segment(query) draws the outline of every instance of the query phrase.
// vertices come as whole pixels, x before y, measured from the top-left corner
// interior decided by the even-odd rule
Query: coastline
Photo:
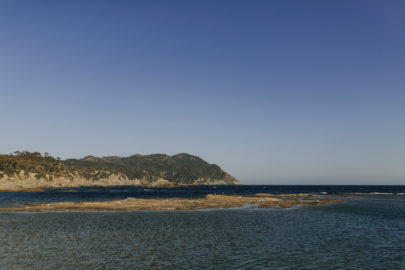
[[[39,192],[52,189],[65,188],[97,187],[113,187],[130,186],[150,188],[175,188],[187,186],[202,185],[210,186],[223,185],[243,185],[238,181],[233,183],[222,180],[211,180],[207,182],[195,181],[191,184],[187,184],[180,182],[171,182],[163,178],[159,178],[153,181],[148,181],[145,179],[129,179],[126,177],[119,175],[111,175],[107,178],[103,178],[96,180],[92,180],[80,177],[71,178],[63,177],[55,177],[50,181],[44,178],[36,179],[34,175],[31,173],[28,178],[23,175],[15,176],[11,178],[4,177],[0,177],[0,192]]]
[[[33,185],[29,186],[11,185],[0,185],[0,193],[3,192],[44,192],[48,190],[54,190],[63,189],[70,190],[73,192],[77,191],[73,189],[84,188],[105,188],[124,187],[128,186],[128,187],[151,188],[173,188],[188,187],[197,186],[194,184],[162,183],[142,184],[107,184],[99,185],[91,183],[87,185]],[[222,185],[227,186],[227,184],[204,184],[204,186],[213,187],[220,186]]]
[[[324,205],[330,203],[334,203],[343,202],[342,196],[319,195],[309,194],[283,194],[279,195],[265,194],[258,193],[254,195],[241,196],[233,195],[219,195],[209,194],[202,198],[161,198],[149,199],[127,198],[123,200],[85,202],[66,202],[44,203],[25,203],[20,207],[0,208],[0,212],[57,212],[80,211],[128,211],[151,210],[194,210],[203,209],[232,208],[241,207],[248,204],[255,205],[260,208],[287,208],[295,206],[305,206]]]

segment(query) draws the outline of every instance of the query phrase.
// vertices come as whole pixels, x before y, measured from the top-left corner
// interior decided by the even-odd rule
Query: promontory
[[[97,186],[114,186],[135,185],[161,187],[174,187],[180,185],[230,185],[241,184],[239,181],[221,169],[218,165],[210,164],[196,156],[184,153],[173,155],[160,154],[144,155],[137,154],[127,157],[112,156],[104,157],[89,156],[79,159],[65,159],[55,158],[46,153],[42,154],[38,152],[18,151],[8,155],[0,155],[0,191],[12,190],[16,191],[30,189],[64,187]]]

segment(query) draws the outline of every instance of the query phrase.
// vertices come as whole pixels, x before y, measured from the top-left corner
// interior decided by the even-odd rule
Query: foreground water
[[[215,189],[206,187],[184,188],[171,190],[130,188],[100,189],[79,189],[77,193],[58,190],[41,193],[0,193],[0,205],[5,206],[31,200],[43,201],[116,199],[129,196],[160,197],[198,197],[210,192],[247,194],[265,191],[271,193],[297,193],[304,192],[325,193],[355,193],[359,200],[321,206],[284,209],[260,209],[248,206],[239,209],[188,211],[156,211],[87,213],[81,212],[57,213],[0,213],[0,269],[405,269],[405,187],[373,186],[369,187],[281,186],[245,186],[241,187],[219,187]]]

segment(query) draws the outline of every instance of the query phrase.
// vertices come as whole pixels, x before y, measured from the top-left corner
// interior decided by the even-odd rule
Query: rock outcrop
[[[247,196],[242,196],[220,195],[209,194],[204,198],[167,198],[145,199],[129,198],[122,200],[95,202],[66,202],[44,203],[26,203],[20,207],[6,208],[0,208],[0,211],[7,212],[13,212],[17,211],[28,212],[83,211],[125,211],[148,210],[194,210],[199,209],[228,208],[241,207],[245,205],[255,205],[261,208],[286,208],[294,206],[300,206],[323,205],[329,203],[343,202],[341,198],[334,196],[320,196],[308,194],[292,195],[274,195],[268,194],[264,196],[259,194]]]

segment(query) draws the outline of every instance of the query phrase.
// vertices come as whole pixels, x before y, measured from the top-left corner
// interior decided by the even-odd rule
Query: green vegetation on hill
[[[92,170],[116,172],[124,174],[130,179],[145,179],[149,181],[159,178],[163,178],[171,182],[177,182],[186,184],[190,184],[199,178],[210,179],[224,179],[226,174],[216,165],[209,164],[198,157],[187,154],[179,154],[172,156],[161,154],[155,154],[151,155],[135,155],[128,157],[110,157],[98,158],[90,156],[82,159],[69,159],[65,161],[65,164],[83,171]]]
[[[230,185],[234,179],[215,164],[210,164],[198,157],[184,153],[170,156],[164,154],[142,155],[134,155],[127,157],[119,157],[115,156],[98,158],[91,155],[81,159],[68,159],[64,161],[50,156],[46,152],[43,156],[39,152],[32,153],[25,151],[23,152],[16,152],[10,155],[0,155],[0,178],[4,174],[10,177],[14,175],[18,175],[23,172],[25,175],[34,174],[37,179],[44,178],[50,180],[54,177],[67,177],[71,178],[78,176],[88,179],[97,180],[103,178],[107,178],[113,174],[126,176],[129,179],[142,179],[148,182],[152,182],[160,178],[166,179],[170,182],[185,184],[192,184],[198,180],[209,181],[222,180],[229,181]]]
[[[0,177],[4,177],[2,176],[5,175],[10,177],[22,173],[28,177],[29,173],[33,173],[37,179],[44,178],[50,180],[54,177],[63,176],[68,177],[72,177],[73,172],[72,168],[66,166],[59,158],[55,158],[51,156],[46,153],[42,155],[38,152],[31,153],[27,151],[22,152],[18,151],[13,154],[7,155],[0,155]]]

